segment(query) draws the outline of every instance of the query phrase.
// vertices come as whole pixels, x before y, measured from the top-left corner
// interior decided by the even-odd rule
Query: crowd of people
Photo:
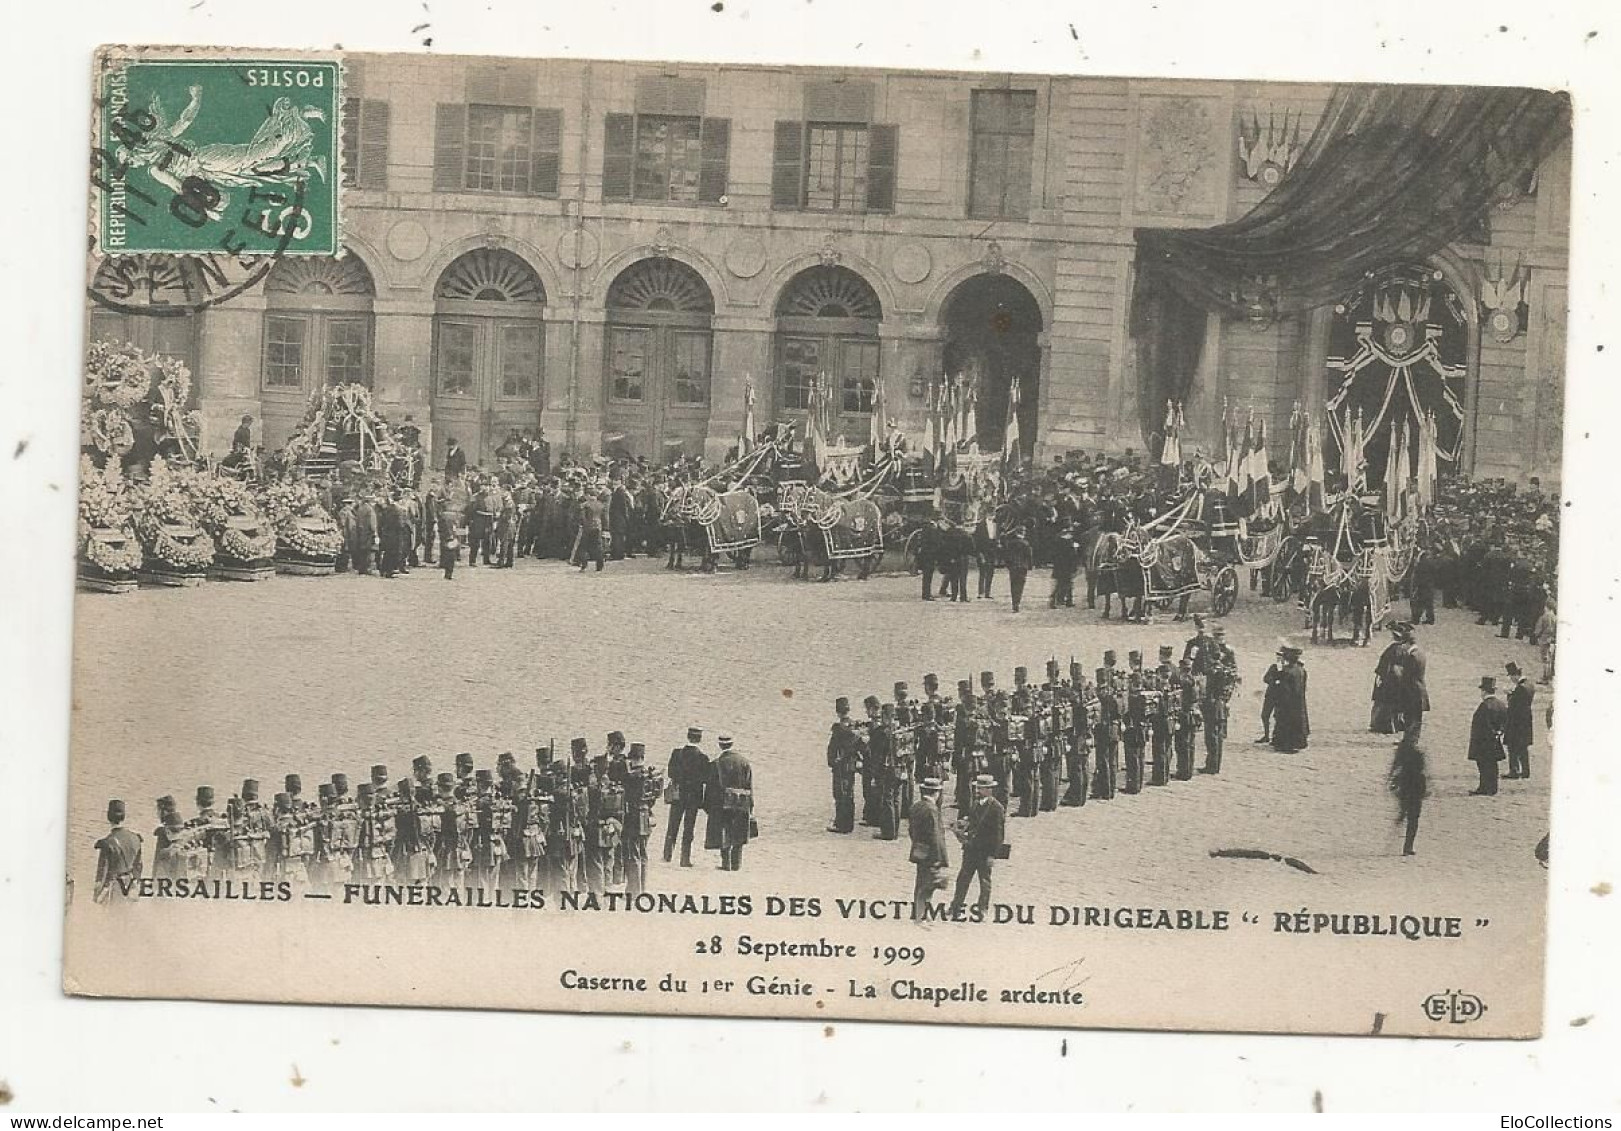
[[[568,760],[557,759],[551,746],[536,748],[534,768],[525,770],[510,752],[501,754],[493,769],[476,767],[471,753],[457,753],[453,770],[436,773],[429,755],[413,758],[410,776],[392,782],[387,765],[374,765],[352,794],[347,773],[335,773],[308,799],[298,774],[289,774],[267,805],[257,780],[250,779],[219,809],[213,786],[197,787],[195,814],[186,817],[172,794],[158,799],[151,877],[162,896],[210,895],[212,880],[256,887],[264,882],[323,892],[356,882],[371,888],[433,886],[449,901],[480,899],[466,891],[514,893],[514,899],[532,899],[535,892],[583,892],[599,895],[619,886],[631,897],[647,890],[648,846],[661,798],[668,804],[663,860],[670,863],[679,844],[681,867],[691,867],[697,818],[707,816],[703,847],[718,851],[722,870],[741,869],[743,848],[755,834],[752,765],[729,736],[718,736],[719,754],[712,759],[702,748],[703,731],[695,726],[671,753],[667,774],[647,762],[645,745],[611,731],[603,752],[592,757],[585,737],[572,738]],[[97,843],[96,900],[115,903],[137,897],[145,869],[143,838],[128,828],[125,802],[113,799],[106,810],[110,829]]]
[[[1200,616],[1178,659],[1172,645],[1159,646],[1157,667],[1146,667],[1142,651],[1129,651],[1124,669],[1111,649],[1089,679],[1081,663],[1071,659],[1067,674],[1056,659],[1047,661],[1045,683],[1031,684],[1026,667],[1015,668],[1011,691],[998,688],[993,671],[981,672],[978,692],[969,679],[958,680],[955,702],[942,695],[937,674],[924,675],[922,698],[913,698],[905,682],[895,684],[891,702],[870,694],[863,702],[865,719],[853,719],[848,697],[838,698],[826,752],[832,780],[833,819],[827,831],[843,835],[871,826],[875,839],[897,841],[905,818],[915,872],[913,915],[926,916],[931,893],[942,887],[950,859],[943,836],[945,807],[953,808],[962,857],[949,914],[963,914],[970,884],[978,882],[977,916],[990,904],[992,864],[1002,850],[1006,818],[1033,818],[1066,807],[1078,807],[1221,771],[1231,698],[1240,680],[1235,656],[1219,623],[1209,630]],[[1304,719],[1304,680],[1288,705]],[[1204,759],[1196,768],[1196,746],[1202,733]],[[954,782],[952,805],[944,805],[947,782]]]

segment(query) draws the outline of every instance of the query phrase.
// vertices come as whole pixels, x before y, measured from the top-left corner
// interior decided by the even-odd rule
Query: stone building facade
[[[346,257],[331,261],[285,260],[256,291],[187,319],[136,318],[93,308],[92,334],[124,337],[185,357],[196,375],[207,449],[223,450],[241,413],[261,419],[266,446],[279,446],[322,381],[362,380],[392,420],[411,414],[439,455],[450,436],[484,459],[510,430],[543,428],[555,451],[721,455],[737,438],[751,385],[757,420],[803,418],[812,379],[832,382],[839,431],[865,438],[879,382],[886,411],[920,432],[932,384],[949,372],[979,381],[981,442],[999,444],[1013,381],[1020,387],[1021,433],[1038,461],[1075,449],[1143,449],[1128,313],[1136,227],[1212,225],[1243,214],[1268,191],[1267,170],[1252,168],[1258,127],[1276,154],[1308,135],[1330,92],[1322,86],[994,75],[357,55],[347,57]],[[1465,469],[1480,475],[1557,477],[1564,350],[1568,154],[1555,154],[1528,193],[1498,210],[1482,243],[1459,244],[1419,267],[1459,299]],[[1281,436],[1294,404],[1323,405],[1334,310],[1295,320],[1211,321],[1183,446],[1213,448],[1224,402],[1255,410]],[[1484,284],[1518,266],[1517,334],[1494,332],[1481,302]]]

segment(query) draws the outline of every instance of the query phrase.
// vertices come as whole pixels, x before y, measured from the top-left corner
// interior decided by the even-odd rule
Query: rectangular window
[[[303,376],[307,323],[306,319],[273,316],[266,319],[266,334],[264,384],[267,389],[302,389]]]
[[[604,200],[629,200],[683,203],[718,203],[727,191],[730,135],[730,120],[694,116],[610,114],[606,115],[602,192]]]
[[[969,214],[976,218],[1027,218],[1030,204],[1037,99],[1035,91],[981,90],[972,92],[971,153]]]
[[[874,409],[876,388],[879,371],[879,343],[875,341],[845,340],[841,344],[841,411],[845,413],[871,413]]]
[[[784,408],[804,410],[812,406],[813,386],[822,367],[822,343],[821,339],[788,337],[783,340],[781,362],[782,392]]]
[[[702,165],[701,121],[695,118],[674,118],[637,116],[634,199],[652,201],[692,202],[697,201]]]
[[[328,318],[326,322],[326,381],[328,385],[352,384],[370,385],[369,375],[366,363],[367,337],[365,320],[356,318]]]
[[[438,395],[450,397],[473,396],[476,347],[476,331],[474,326],[463,323],[451,323],[441,322],[439,326],[439,352],[437,369]]]
[[[671,400],[678,405],[705,405],[709,398],[710,335],[706,332],[687,331],[674,333],[674,359],[675,367]]]
[[[474,190],[516,193],[527,192],[529,188],[532,117],[529,108],[473,105],[468,107],[466,151],[466,187]]]
[[[647,334],[646,330],[612,328],[610,339],[610,398],[616,401],[639,403],[644,399],[645,369]]]
[[[537,325],[502,325],[500,332],[500,356],[501,396],[511,398],[532,398],[535,394],[541,363],[541,327]]]
[[[350,187],[373,189],[386,189],[389,133],[390,107],[388,101],[351,97],[344,100],[344,123],[342,135],[343,184]]]
[[[868,128],[864,125],[840,125],[811,123],[808,128],[806,154],[804,199],[806,209],[834,211],[860,211],[865,207],[866,195]]]

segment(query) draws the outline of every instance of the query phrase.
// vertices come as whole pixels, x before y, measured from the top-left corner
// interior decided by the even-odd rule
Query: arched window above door
[[[533,268],[520,257],[511,251],[490,248],[471,251],[457,258],[441,275],[434,294],[437,299],[485,302],[544,303],[546,299],[544,286]]]
[[[607,308],[621,314],[654,313],[686,314],[707,316],[713,314],[714,302],[708,286],[693,268],[676,260],[665,258],[641,260],[622,272],[609,288]]]

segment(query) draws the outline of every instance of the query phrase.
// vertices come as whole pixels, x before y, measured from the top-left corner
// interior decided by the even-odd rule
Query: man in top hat
[[[1513,683],[1507,697],[1504,740],[1508,755],[1508,771],[1505,776],[1510,779],[1525,779],[1530,777],[1529,760],[1529,749],[1534,737],[1533,703],[1535,694],[1534,686],[1517,663],[1511,661],[1506,664],[1506,671]]]
[[[1307,690],[1307,673],[1302,660],[1302,649],[1287,645],[1280,650],[1283,663],[1277,682],[1277,700],[1272,722],[1272,746],[1283,753],[1294,753],[1308,745],[1310,731]]]
[[[1507,722],[1507,706],[1496,694],[1496,679],[1492,676],[1483,676],[1479,688],[1482,698],[1472,715],[1468,759],[1476,763],[1479,780],[1478,788],[1470,792],[1472,796],[1494,796],[1498,791],[1499,769],[1498,763],[1505,759],[1504,734]]]
[[[838,697],[835,703],[836,718],[831,726],[826,755],[832,778],[832,792],[834,807],[833,821],[826,829],[830,832],[844,834],[853,832],[855,825],[855,778],[861,755],[861,739],[855,723],[850,716],[850,703],[848,697]]]
[[[1280,642],[1274,660],[1263,676],[1265,687],[1260,717],[1262,735],[1253,741],[1257,746],[1271,743],[1271,725],[1276,712],[1279,693],[1279,686],[1285,665],[1284,652],[1287,645]]]
[[[710,759],[700,746],[703,737],[701,728],[691,726],[686,733],[686,743],[672,750],[668,767],[669,810],[663,857],[665,862],[671,862],[678,835],[681,843],[680,867],[692,867],[691,851],[698,811],[703,808],[705,787],[710,774]]]
[[[734,745],[730,736],[717,736],[720,753],[713,765],[713,785],[706,836],[705,848],[719,848],[721,855],[720,869],[734,872],[740,870],[743,848],[754,835],[752,771],[749,761]]]
[[[921,782],[919,795],[908,812],[908,828],[910,843],[909,858],[915,868],[912,917],[915,921],[924,917],[924,910],[935,890],[943,884],[942,873],[950,864],[944,836],[944,821],[940,806],[941,782],[935,778],[926,778]]]
[[[95,903],[121,903],[134,898],[134,886],[143,874],[142,837],[123,826],[127,816],[124,802],[117,799],[109,801],[106,815],[110,828],[107,834],[96,842],[97,864],[93,893]]]
[[[991,902],[993,861],[999,857],[1005,840],[1006,824],[1005,810],[995,797],[996,779],[987,774],[980,774],[974,781],[975,799],[968,811],[960,815],[954,830],[962,847],[962,862],[957,877],[950,912],[954,919],[962,915],[970,882],[978,877],[978,896],[975,906],[975,918],[983,918]]]

